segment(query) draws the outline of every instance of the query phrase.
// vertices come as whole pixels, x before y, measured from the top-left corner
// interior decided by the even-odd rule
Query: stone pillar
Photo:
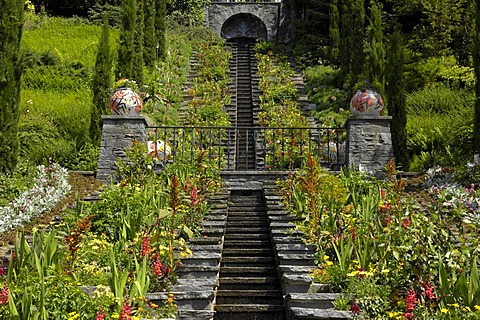
[[[390,130],[390,124],[392,117],[384,117],[362,117],[354,118],[352,117],[347,120],[347,128],[346,163],[349,168],[354,168],[375,176],[379,178],[383,178],[384,168],[393,157],[393,148]]]
[[[120,158],[126,159],[126,155],[125,151],[131,148],[133,141],[138,140],[136,141],[147,142],[147,134],[146,130],[147,122],[143,116],[107,115],[109,116],[102,116],[102,121],[103,125],[102,132],[102,137],[96,178],[110,184],[111,180],[118,182],[115,173],[117,168],[115,162]]]

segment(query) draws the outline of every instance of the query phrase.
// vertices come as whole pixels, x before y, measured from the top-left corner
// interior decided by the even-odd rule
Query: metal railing
[[[198,161],[199,157],[222,170],[283,170],[300,168],[310,153],[317,158],[322,165],[343,165],[345,158],[345,145],[346,129],[342,127],[334,128],[294,128],[278,127],[274,128],[264,127],[190,127],[168,126],[154,127],[146,127],[150,138],[149,145],[150,153],[158,158],[158,162],[164,165],[177,160],[190,161]]]

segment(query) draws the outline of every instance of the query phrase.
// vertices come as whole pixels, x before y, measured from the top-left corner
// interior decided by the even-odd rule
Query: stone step
[[[219,290],[244,290],[248,287],[248,290],[278,290],[279,285],[279,281],[276,277],[270,276],[264,276],[262,277],[245,277],[241,278],[233,277],[221,277],[219,280]]]
[[[247,249],[241,248],[233,249],[227,248],[229,249],[224,249],[223,254],[223,256],[272,256],[274,251],[270,248],[258,248],[260,249],[246,248]]]
[[[289,308],[295,307],[308,308],[326,309],[330,309],[334,308],[333,302],[338,298],[343,295],[340,293],[289,293],[285,298],[286,306]]]
[[[230,224],[227,224],[227,232],[230,233],[236,234],[241,233],[247,235],[252,234],[267,233],[270,231],[268,227],[260,227],[251,225],[249,226],[231,227]]]
[[[243,267],[235,266],[233,267],[220,267],[220,277],[246,277],[263,276],[272,274],[276,276],[276,269],[274,266],[262,267],[251,267],[253,266]]]
[[[219,290],[216,296],[216,300],[217,304],[253,304],[251,303],[260,304],[270,304],[281,305],[283,301],[283,297],[281,293],[277,290]]]
[[[183,309],[178,311],[176,319],[179,320],[211,320],[215,316],[215,312],[211,310],[191,310]]]
[[[261,240],[270,239],[270,235],[268,234],[250,234],[247,236],[243,235],[245,234],[237,233],[229,233],[224,236],[225,241],[230,240]]]
[[[252,319],[260,319],[264,320],[275,319],[285,319],[283,318],[278,318],[277,313],[282,314],[284,313],[284,309],[282,305],[264,304],[224,304],[220,305],[216,305],[215,310],[217,313],[215,319],[239,319],[237,320]],[[225,318],[222,317],[219,313],[231,314],[234,317],[230,317],[230,315],[225,315]]]
[[[271,243],[269,239],[269,235],[265,235],[265,239],[258,239],[252,240],[254,239],[240,240],[235,240],[229,239],[227,240],[229,241],[224,243],[224,248],[233,247],[263,247],[268,246],[268,248],[271,244]]]
[[[221,267],[240,266],[255,266],[274,265],[275,261],[274,257],[258,257],[253,256],[249,257],[223,257],[221,261]]]
[[[340,311],[332,309],[305,308],[292,307],[294,308],[289,309],[289,319],[294,320],[335,320],[348,319],[352,319],[353,317],[352,313],[345,311]]]

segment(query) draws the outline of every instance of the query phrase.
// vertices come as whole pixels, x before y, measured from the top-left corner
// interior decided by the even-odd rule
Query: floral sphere
[[[358,90],[353,96],[350,102],[350,109],[353,115],[357,117],[368,116],[378,117],[383,114],[384,104],[383,99],[380,94],[372,90]]]
[[[155,157],[161,160],[168,160],[171,156],[171,148],[168,144],[161,140],[157,140],[155,144],[155,141],[149,141],[147,142],[148,154],[153,157]]]
[[[117,115],[139,115],[143,106],[143,101],[141,97],[133,90],[129,88],[118,88],[115,92],[110,99],[109,103],[109,107],[112,114]]]

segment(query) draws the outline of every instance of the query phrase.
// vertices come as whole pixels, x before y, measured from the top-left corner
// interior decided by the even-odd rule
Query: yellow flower
[[[119,319],[119,314],[117,313],[113,313],[111,317],[115,319]]]
[[[444,314],[448,313],[448,309],[444,308],[443,307],[440,311],[443,313],[446,313]]]
[[[327,266],[330,266],[334,264],[332,261],[328,261],[326,262]]]
[[[451,304],[447,304],[447,306],[451,306],[457,308],[459,308],[460,307],[458,303],[455,303]]]
[[[328,255],[324,255],[323,260],[325,261],[329,261],[329,256]]]
[[[359,272],[358,271],[354,271],[347,274],[348,277],[352,277],[357,276]]]
[[[74,320],[78,318],[79,318],[80,315],[76,312],[75,311],[68,314],[69,317],[68,320]]]
[[[480,310],[480,306],[479,305],[475,305],[474,307],[478,312]]]
[[[467,312],[471,312],[471,308],[468,306],[466,306],[462,309]]]

